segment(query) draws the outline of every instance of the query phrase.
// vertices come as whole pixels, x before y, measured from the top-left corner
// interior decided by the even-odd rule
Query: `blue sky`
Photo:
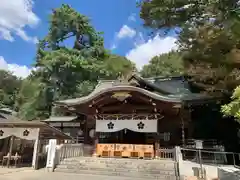
[[[126,57],[136,63],[137,67],[140,68],[150,60],[154,56],[168,51],[175,47],[175,37],[171,36],[167,37],[149,37],[144,27],[142,21],[139,17],[139,10],[136,6],[136,0],[103,0],[99,1],[95,0],[17,0],[1,0],[0,13],[0,69],[6,69],[11,71],[18,76],[25,77],[31,72],[31,65],[35,61],[36,45],[37,40],[42,38],[48,33],[48,19],[51,9],[59,7],[64,3],[71,5],[74,9],[90,18],[92,24],[96,30],[104,33],[103,35],[105,43],[105,47],[115,53]]]

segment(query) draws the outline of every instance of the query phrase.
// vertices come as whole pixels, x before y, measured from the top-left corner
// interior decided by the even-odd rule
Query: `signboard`
[[[201,140],[195,140],[195,145],[196,149],[203,149],[203,141]]]
[[[65,123],[49,123],[51,126],[56,127],[61,127],[61,124],[64,126],[62,127],[80,127],[80,122],[75,123],[69,122],[63,122]]]
[[[120,101],[123,101],[129,97],[131,97],[131,94],[128,92],[116,92],[111,96],[114,98],[115,98]]]

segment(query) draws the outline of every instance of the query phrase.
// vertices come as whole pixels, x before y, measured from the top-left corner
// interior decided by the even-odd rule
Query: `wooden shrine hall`
[[[188,105],[195,106],[207,101],[213,101],[213,98],[199,93],[194,93],[190,91],[188,84],[183,77],[145,79],[135,74],[124,80],[108,80],[100,81],[93,92],[87,96],[79,98],[60,101],[55,103],[65,111],[70,112],[76,115],[84,115],[83,124],[81,124],[84,134],[84,144],[91,144],[94,149],[94,154],[98,156],[139,157],[146,157],[151,158],[157,155],[157,151],[159,147],[171,148],[175,146],[184,144],[185,138],[192,138],[194,129],[191,123],[191,112]]]

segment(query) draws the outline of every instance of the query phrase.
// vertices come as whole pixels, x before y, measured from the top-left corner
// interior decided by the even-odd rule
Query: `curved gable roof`
[[[91,93],[87,96],[79,98],[74,99],[70,99],[61,101],[57,101],[56,104],[61,104],[72,105],[83,104],[89,101],[93,100],[99,96],[105,93],[110,92],[124,91],[137,92],[141,93],[152,98],[156,100],[170,102],[176,103],[180,103],[182,101],[178,98],[167,96],[161,95],[141,88],[128,85],[119,85],[117,86],[113,86],[108,88],[104,88],[99,90],[96,90]]]
[[[86,96],[78,98],[73,99],[69,99],[55,102],[57,104],[62,104],[70,106],[79,104],[83,104],[93,100],[104,93],[111,92],[123,91],[138,92],[150,97],[151,98],[156,100],[168,102],[177,103],[196,101],[207,99],[206,100],[212,99],[212,97],[204,95],[205,94],[195,93],[191,92],[188,86],[186,81],[184,81],[184,77],[160,78],[155,78],[151,80],[145,79],[135,74],[134,74],[126,82],[122,82],[118,80],[109,80],[99,81],[98,85],[95,88],[93,92]],[[132,80],[135,80],[140,87],[132,86]]]

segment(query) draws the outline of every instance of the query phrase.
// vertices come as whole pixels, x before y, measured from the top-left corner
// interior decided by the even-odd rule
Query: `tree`
[[[20,79],[13,75],[9,72],[8,71],[0,70],[0,108],[5,106],[10,108],[14,109],[15,99],[16,99],[16,95],[20,87],[21,83],[21,79]]]
[[[47,118],[50,114],[51,108],[51,104],[48,102],[52,100],[51,93],[48,93],[49,90],[46,84],[42,83],[40,79],[34,79],[28,78],[24,80],[23,81],[23,82],[20,90],[17,97],[16,101],[16,105],[19,109],[18,116],[25,120],[42,119]]]
[[[233,116],[240,124],[240,86],[238,86],[235,90],[231,98],[232,100],[229,104],[223,105],[221,109],[222,113],[226,116]]]
[[[109,54],[109,53],[104,47],[103,39],[100,33],[95,30],[90,23],[89,19],[85,16],[77,12],[68,5],[62,5],[61,7],[53,10],[50,19],[50,26],[49,31],[45,38],[39,42],[37,53],[35,66],[37,70],[24,82],[19,94],[18,102],[19,106],[19,116],[28,120],[47,118],[51,113],[57,113],[52,106],[53,102],[60,99],[73,98],[88,94],[95,86],[98,80],[102,78],[106,79],[110,79],[114,78],[125,71],[134,67],[131,62],[121,57]],[[74,39],[73,47],[69,47],[64,46],[64,42],[70,38]],[[33,89],[34,93],[27,93],[28,89]]]
[[[146,0],[141,0],[140,5],[141,9],[140,16],[144,21],[144,25],[153,29],[158,30],[163,28],[168,29],[176,27],[180,27],[181,31],[178,39],[179,51],[183,53],[184,68],[191,82],[209,92],[213,92],[215,95],[224,93],[229,94],[240,82],[238,78],[240,74],[239,69],[240,66],[239,61],[239,36],[236,35],[236,27],[237,23],[233,19],[233,15],[232,11],[237,7],[237,0],[215,0],[211,1],[207,0],[191,0],[187,1],[183,0],[170,1],[166,0],[154,0],[150,1]]]
[[[148,77],[165,76],[163,77],[172,76],[178,76],[183,74],[183,62],[181,57],[179,53],[173,51],[171,52],[159,55],[154,57],[150,60],[149,64],[145,65],[141,71],[141,75],[146,78]]]

